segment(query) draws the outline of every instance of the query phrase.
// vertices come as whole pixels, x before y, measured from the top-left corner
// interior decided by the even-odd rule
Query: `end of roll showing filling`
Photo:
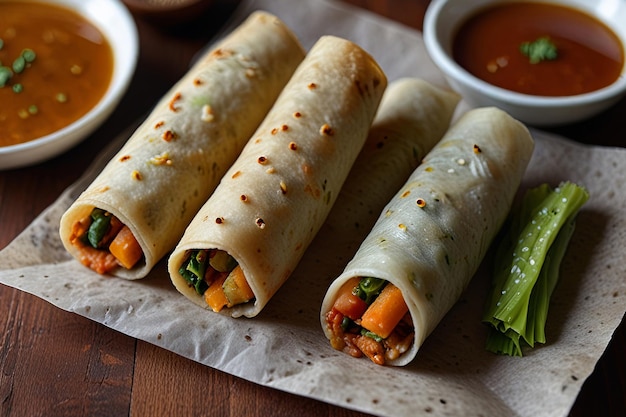
[[[332,347],[357,357],[365,355],[378,364],[400,365],[408,363],[425,337],[438,325],[466,288],[510,210],[513,199],[532,153],[534,143],[528,129],[503,111],[493,108],[484,108],[468,111],[432,150],[391,201],[342,274],[331,285],[324,300],[321,314],[322,324]],[[360,292],[385,284],[378,296],[370,304]],[[428,303],[426,309],[410,307],[414,316],[409,315],[406,305],[415,306],[414,300],[421,297]],[[396,277],[392,284],[366,275]],[[405,300],[395,284],[405,291]],[[376,304],[382,305],[377,312]]]
[[[383,365],[388,361],[393,361],[410,349],[414,339],[415,332],[409,309],[399,288],[384,279],[369,277],[353,277],[343,284],[337,295],[331,309],[325,315],[327,329],[331,335],[330,340],[331,346],[336,349],[358,358],[364,355],[378,365]]]
[[[120,267],[129,270],[140,264],[145,257],[142,249],[139,243],[128,226],[122,223],[116,216],[100,208],[94,207],[88,215],[78,220],[73,224],[69,240],[78,252],[78,257],[81,263],[100,274],[107,274]]]
[[[185,257],[178,271],[190,287],[193,287],[195,291],[214,312],[220,312],[223,308],[227,308],[253,301],[255,296],[247,281],[242,269],[235,258],[226,252],[218,249],[194,249],[186,252]]]

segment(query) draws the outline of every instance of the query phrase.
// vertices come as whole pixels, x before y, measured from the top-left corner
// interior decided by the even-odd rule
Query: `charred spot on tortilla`
[[[174,112],[178,112],[180,109],[181,108],[177,107],[178,102],[182,99],[182,95],[180,92],[176,92],[178,93],[175,93],[168,106],[170,110]]]
[[[173,140],[177,139],[178,135],[172,130],[166,130],[162,135],[162,139],[167,142],[173,141]]]
[[[327,124],[323,124],[320,129],[320,133],[324,136],[334,136],[335,133],[332,127],[331,127]]]

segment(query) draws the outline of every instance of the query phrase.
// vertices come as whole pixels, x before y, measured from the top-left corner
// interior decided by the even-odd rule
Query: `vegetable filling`
[[[248,302],[254,299],[254,294],[247,281],[242,269],[236,260],[226,252],[218,249],[200,249],[189,251],[187,257],[179,269],[181,275],[196,292],[203,297],[205,302],[213,311],[218,312],[225,307],[230,307]]]
[[[386,361],[395,360],[409,349],[414,339],[414,327],[406,304],[400,290],[394,285],[383,279],[368,277],[354,277],[343,285],[331,309],[326,315],[327,325],[332,334],[330,342],[333,348],[344,351],[354,357],[366,356],[379,365],[384,365]]]
[[[105,210],[94,208],[90,215],[74,223],[70,239],[71,243],[80,250],[80,260],[82,264],[101,274],[105,274],[120,266],[127,269],[133,268],[143,257],[143,251],[129,228],[113,215]]]

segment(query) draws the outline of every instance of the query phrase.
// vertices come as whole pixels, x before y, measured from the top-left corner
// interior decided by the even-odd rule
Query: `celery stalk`
[[[490,326],[487,343],[487,349],[493,352],[522,357],[522,345],[533,347],[536,342],[545,343],[545,328],[550,298],[558,280],[560,266],[574,229],[576,215],[589,196],[584,188],[570,182],[564,182],[553,190],[546,184],[530,190],[526,194],[519,209],[511,213],[509,228],[496,253],[496,261],[492,285],[483,320]]]
[[[546,343],[545,328],[550,298],[555,287],[558,281],[560,265],[575,229],[575,218],[571,215],[570,217],[559,233],[555,241],[549,250],[544,264],[532,294],[528,320],[531,325],[526,328],[534,328],[534,341],[541,343]],[[530,337],[526,335],[525,339],[530,345]]]

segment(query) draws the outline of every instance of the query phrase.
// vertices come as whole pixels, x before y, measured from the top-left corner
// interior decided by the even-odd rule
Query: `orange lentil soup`
[[[463,67],[477,77],[497,86],[522,93],[543,96],[565,96],[586,93],[608,86],[620,76],[624,63],[624,48],[617,36],[601,22],[581,11],[563,6],[526,2],[506,2],[482,10],[462,24],[454,39],[453,50],[454,59]],[[537,40],[546,40],[556,48],[556,56],[533,63],[528,52],[522,53],[522,45],[537,44]]]
[[[109,43],[95,26],[76,13],[60,6],[26,1],[0,1],[0,146],[7,146],[26,142],[51,133],[74,122],[94,107],[106,91],[111,80],[113,69],[113,55]]]

